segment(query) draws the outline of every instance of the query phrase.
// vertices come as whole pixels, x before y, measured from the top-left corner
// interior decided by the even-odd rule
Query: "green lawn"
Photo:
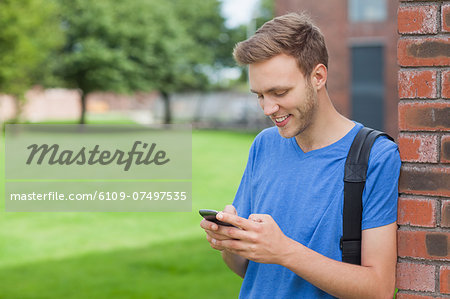
[[[2,189],[0,193],[0,298],[237,298],[241,279],[229,271],[221,260],[219,253],[210,248],[199,225],[201,219],[196,210],[203,208],[221,209],[231,202],[240,180],[254,134],[213,131],[193,131],[193,205],[191,213],[4,213],[4,180],[3,141],[0,140],[0,185]]]

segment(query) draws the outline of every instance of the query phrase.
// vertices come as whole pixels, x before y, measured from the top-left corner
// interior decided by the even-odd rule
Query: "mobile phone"
[[[199,212],[199,214],[207,220],[215,223],[219,225],[228,226],[232,226],[234,225],[225,222],[219,221],[216,217],[216,216],[218,213],[218,211],[209,209],[200,209]]]

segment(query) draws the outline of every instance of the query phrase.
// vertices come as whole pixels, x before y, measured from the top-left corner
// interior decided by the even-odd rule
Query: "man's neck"
[[[307,152],[325,147],[336,142],[346,135],[355,125],[352,121],[348,119],[336,111],[325,89],[321,94],[318,95],[318,104],[314,116],[310,125],[301,133],[295,137],[298,144],[303,151]]]

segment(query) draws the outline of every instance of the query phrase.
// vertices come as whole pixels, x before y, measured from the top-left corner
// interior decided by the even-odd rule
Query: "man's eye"
[[[257,98],[259,99],[263,99],[264,98],[262,94],[257,94]]]
[[[275,92],[275,95],[279,97],[284,96],[287,92],[287,90],[283,91]]]

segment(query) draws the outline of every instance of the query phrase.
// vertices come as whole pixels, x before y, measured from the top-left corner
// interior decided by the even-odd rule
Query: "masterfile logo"
[[[156,165],[163,165],[171,161],[166,156],[165,150],[158,150],[155,154],[156,143],[149,144],[141,141],[135,141],[130,151],[126,152],[117,149],[112,152],[108,150],[100,151],[100,145],[96,144],[92,150],[86,150],[86,146],[77,151],[67,149],[60,151],[60,147],[57,143],[50,146],[46,144],[39,145],[33,144],[27,147],[31,151],[26,163],[27,165],[31,165],[37,153],[38,155],[35,163],[39,165],[46,162],[50,165],[70,165],[75,163],[78,165],[96,165],[94,164],[107,165],[113,163],[120,165],[124,165],[124,171],[128,171],[133,163],[140,165],[142,164],[149,165],[153,163]],[[140,146],[143,150],[138,150]]]
[[[5,128],[5,189],[6,211],[190,211],[192,195],[192,136],[191,127],[178,125],[159,127],[132,125],[14,125],[8,124]]]
[[[133,125],[66,125],[7,125],[5,133],[6,173],[8,179],[159,179],[191,179],[192,157],[192,131],[190,126],[166,126],[162,128]]]

